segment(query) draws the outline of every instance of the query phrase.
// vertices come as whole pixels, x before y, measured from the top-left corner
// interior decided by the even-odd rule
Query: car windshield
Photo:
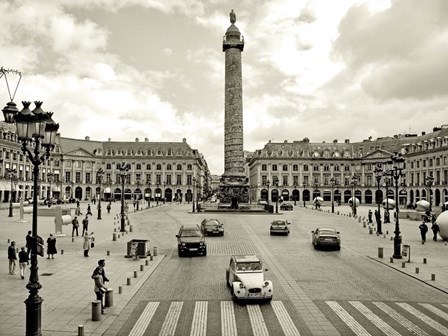
[[[217,226],[221,226],[218,222],[214,221],[209,221],[211,222],[207,222],[203,225],[207,226],[211,226],[212,227]]]
[[[285,222],[281,221],[274,221],[273,223],[272,221],[272,226],[282,226],[286,225]]]
[[[236,270],[239,271],[253,271],[262,270],[262,266],[260,262],[241,262],[236,264]]]
[[[184,237],[201,237],[202,235],[200,231],[198,230],[184,230],[181,232],[181,236]]]

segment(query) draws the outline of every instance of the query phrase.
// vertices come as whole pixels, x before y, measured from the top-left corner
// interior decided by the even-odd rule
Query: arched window
[[[192,170],[192,165],[190,164],[187,165],[187,170]]]
[[[167,168],[165,169],[169,170],[172,170],[172,165],[171,164],[167,164]]]
[[[156,170],[161,170],[162,168],[161,169],[161,164],[157,164],[156,166]]]
[[[176,169],[180,171],[181,169],[182,171],[182,165],[181,164],[177,164],[177,168]]]
[[[138,163],[136,165],[136,170],[141,170],[141,165],[142,164]]]

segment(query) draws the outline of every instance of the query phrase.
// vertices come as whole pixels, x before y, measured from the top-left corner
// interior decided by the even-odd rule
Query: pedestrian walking
[[[29,265],[29,256],[28,252],[25,251],[25,247],[21,247],[21,250],[18,255],[19,259],[19,263],[20,273],[21,278],[24,279],[25,275],[25,270],[27,265]]]
[[[374,213],[377,225],[377,226],[381,224],[381,215],[379,211],[377,210],[376,209]]]
[[[84,236],[84,241],[83,245],[84,255],[85,257],[89,257],[89,253],[91,246],[91,242],[90,237],[86,231],[86,234]]]
[[[110,213],[111,207],[111,203],[110,202],[107,206],[107,211],[109,215]]]
[[[56,236],[55,238],[51,232],[50,235],[48,239],[47,240],[47,255],[48,255],[47,259],[50,259],[50,255],[53,260],[54,258],[54,254],[57,254],[56,243]]]
[[[30,255],[32,246],[33,239],[32,235],[32,231],[28,231],[28,233],[26,237],[26,246],[28,255]]]
[[[77,216],[75,216],[72,221],[72,237],[74,237],[74,233],[76,232],[76,236],[78,236],[79,220],[78,222]]]
[[[437,241],[437,235],[440,230],[439,226],[435,221],[432,225],[431,230],[432,228],[433,233],[434,237],[433,235],[433,240],[436,241]]]
[[[426,222],[423,222],[423,223],[419,225],[420,232],[422,241],[422,244],[424,244],[426,240],[426,234],[428,230],[428,225],[427,227]]]
[[[94,281],[94,291],[96,295],[97,300],[101,301],[101,312],[103,315],[107,314],[105,310],[104,309],[103,297],[106,292],[107,292],[107,288],[104,283],[109,281],[109,280],[106,276],[104,267],[106,263],[104,259],[100,259],[98,262],[98,265],[93,272],[92,276],[91,277]]]
[[[94,197],[92,201],[95,206],[96,203],[96,198]]]
[[[88,214],[86,214],[86,216],[83,220],[82,222],[83,226],[82,235],[83,237],[85,233],[87,236],[88,230],[88,226],[89,222],[88,218]]]
[[[368,220],[369,224],[373,223],[372,218],[372,213],[371,209],[369,209],[368,214]]]
[[[15,271],[17,256],[15,244],[15,241],[11,241],[11,243],[9,247],[8,246],[8,251],[9,269],[9,273],[10,275],[14,275],[15,273]]]
[[[87,212],[86,215],[91,215],[92,217],[91,207],[90,203],[87,208]]]

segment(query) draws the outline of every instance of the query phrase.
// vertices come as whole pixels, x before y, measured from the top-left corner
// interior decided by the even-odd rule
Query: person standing
[[[369,209],[368,214],[368,221],[370,225],[373,221],[372,220],[372,213],[371,209]]]
[[[104,268],[105,266],[105,260],[101,258],[98,262],[98,265],[93,272],[92,276],[91,277],[94,281],[94,291],[96,295],[97,300],[101,301],[101,312],[103,315],[107,314],[104,309],[103,298],[103,294],[107,292],[107,287],[105,287],[105,282],[108,282],[109,280],[106,276]]]
[[[424,244],[426,240],[426,234],[428,230],[428,226],[427,226],[425,221],[423,221],[423,223],[419,225],[420,233],[421,234],[422,244]]]
[[[26,237],[26,246],[28,255],[30,255],[32,246],[33,239],[32,235],[32,231],[28,231],[28,233]]]
[[[86,215],[91,215],[92,216],[91,208],[90,203],[87,208],[87,212]]]
[[[29,256],[28,252],[25,251],[25,247],[21,247],[21,250],[18,255],[19,259],[19,263],[20,273],[21,278],[24,279],[25,273],[26,265],[29,265]]]
[[[434,237],[433,235],[433,240],[436,241],[437,241],[437,235],[440,230],[439,226],[435,221],[432,225],[431,230],[432,228],[433,233]]]
[[[84,234],[88,235],[88,226],[89,222],[88,218],[88,214],[85,215],[87,216],[83,219],[82,223],[83,225],[82,236],[84,236]]]
[[[84,236],[84,241],[83,245],[84,255],[85,257],[89,257],[89,253],[91,246],[91,242],[90,237],[86,231],[86,234]]]
[[[78,220],[76,216],[75,216],[72,221],[72,237],[74,237],[74,234],[76,230],[76,236],[78,236],[79,221]]]
[[[51,256],[51,258],[54,259],[54,254],[57,254],[56,243],[56,239],[51,232],[50,235],[48,239],[47,240],[47,255],[48,255],[47,259],[50,259],[50,254]]]
[[[107,211],[109,215],[110,213],[111,208],[111,204],[109,201],[109,204],[107,206]]]
[[[9,273],[10,275],[14,275],[15,273],[15,269],[17,257],[16,249],[15,245],[15,241],[11,241],[11,243],[9,247],[8,248],[9,269]]]

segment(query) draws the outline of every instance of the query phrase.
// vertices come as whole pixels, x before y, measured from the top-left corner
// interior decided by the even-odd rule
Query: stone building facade
[[[210,190],[211,177],[205,158],[197,149],[192,149],[184,139],[180,142],[151,142],[146,139],[142,142],[135,138],[135,142],[110,141],[92,141],[87,136],[84,140],[59,137],[55,149],[50,158],[40,166],[40,183],[39,198],[44,199],[49,196],[66,200],[72,198],[83,200],[89,200],[100,195],[104,200],[120,200],[122,193],[122,182],[119,169],[122,163],[130,163],[129,175],[125,179],[123,195],[126,200],[138,199],[170,202],[175,200],[190,201],[207,197]],[[22,151],[15,132],[15,126],[1,122],[0,127],[0,158],[4,161],[0,162],[0,202],[15,201],[32,197],[32,165]],[[12,183],[8,173],[9,169],[15,169],[17,178]],[[104,171],[101,186],[97,174],[100,168]]]
[[[306,138],[300,141],[278,143],[268,142],[263,148],[252,153],[248,159],[248,166],[251,189],[251,201],[268,200],[274,203],[280,196],[283,200],[301,202],[312,202],[315,197],[322,197],[326,203],[331,201],[333,192],[335,202],[347,203],[353,194],[360,200],[361,204],[375,204],[377,200],[383,200],[387,194],[389,198],[396,199],[396,190],[392,180],[386,185],[387,177],[383,176],[378,187],[374,170],[377,163],[382,164],[383,171],[391,168],[389,162],[392,154],[399,151],[404,157],[406,162],[402,177],[399,181],[398,195],[399,205],[405,206],[423,199],[430,201],[429,193],[431,189],[431,201],[433,205],[439,206],[448,201],[448,125],[434,128],[432,133],[417,135],[398,135],[353,143],[347,139],[342,143],[335,140],[330,143],[312,143]],[[426,176],[431,176],[434,178],[432,187],[426,185]],[[355,173],[357,177],[356,184],[352,183],[352,177]],[[331,178],[337,182],[332,187]]]

